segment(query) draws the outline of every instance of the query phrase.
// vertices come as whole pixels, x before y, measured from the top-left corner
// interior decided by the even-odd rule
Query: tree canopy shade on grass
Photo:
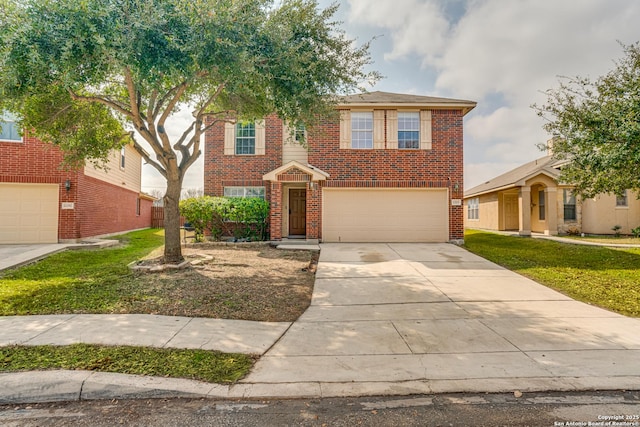
[[[23,126],[40,139],[59,145],[66,152],[69,164],[80,165],[87,159],[105,159],[110,150],[131,142],[142,156],[166,178],[165,211],[165,261],[181,261],[178,203],[184,174],[201,154],[201,139],[205,131],[218,120],[255,119],[274,112],[289,122],[302,122],[311,128],[318,118],[330,113],[335,102],[333,94],[353,92],[364,82],[377,80],[378,73],[364,71],[370,61],[368,42],[357,48],[332,19],[338,5],[320,11],[316,0],[2,0],[0,25],[0,108],[20,114]],[[166,128],[167,118],[186,106],[192,111],[192,121],[171,140]],[[146,154],[138,139],[143,138],[152,148],[151,154]]]
[[[627,189],[640,189],[640,43],[623,47],[626,56],[617,62],[613,70],[595,80],[580,77],[563,79],[558,89],[546,90],[547,103],[541,107],[534,105],[539,115],[549,120],[543,127],[550,133],[557,136],[553,143],[553,151],[556,158],[569,160],[562,172],[562,180],[576,185],[577,192],[588,198],[600,193],[615,193],[620,195]]]

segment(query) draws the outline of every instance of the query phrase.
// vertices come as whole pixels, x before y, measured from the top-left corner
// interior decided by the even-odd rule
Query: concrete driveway
[[[482,392],[605,389],[640,389],[640,320],[629,318],[578,302],[450,244],[323,244],[311,307],[259,361],[244,383],[279,386],[299,395],[326,396],[478,391]]]
[[[65,250],[72,245],[66,244],[15,244],[13,245],[0,245],[0,271],[9,268],[13,268],[41,259],[45,258],[51,254]]]

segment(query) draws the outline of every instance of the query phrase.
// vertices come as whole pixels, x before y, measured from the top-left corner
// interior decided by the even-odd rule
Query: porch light
[[[67,179],[64,184],[66,191],[69,192],[71,188],[71,183],[70,179]]]

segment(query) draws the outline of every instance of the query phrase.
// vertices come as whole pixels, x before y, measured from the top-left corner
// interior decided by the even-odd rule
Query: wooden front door
[[[306,235],[306,189],[289,189],[289,235]]]
[[[517,194],[504,194],[504,230],[519,230],[519,202]]]

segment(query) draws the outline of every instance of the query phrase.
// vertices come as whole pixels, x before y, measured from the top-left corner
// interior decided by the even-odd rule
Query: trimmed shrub
[[[197,242],[204,240],[204,230],[210,231],[212,238],[217,240],[223,235],[232,235],[238,238],[247,238],[253,240],[268,240],[267,223],[269,211],[269,203],[259,198],[234,198],[202,196],[184,200],[180,202],[181,215],[194,227]]]
[[[185,219],[185,223],[189,223],[194,229],[196,242],[200,242],[204,240],[204,231],[211,228],[212,218],[214,210],[214,202],[212,197],[208,196],[202,196],[200,197],[189,198],[180,201],[179,205],[181,214]]]

